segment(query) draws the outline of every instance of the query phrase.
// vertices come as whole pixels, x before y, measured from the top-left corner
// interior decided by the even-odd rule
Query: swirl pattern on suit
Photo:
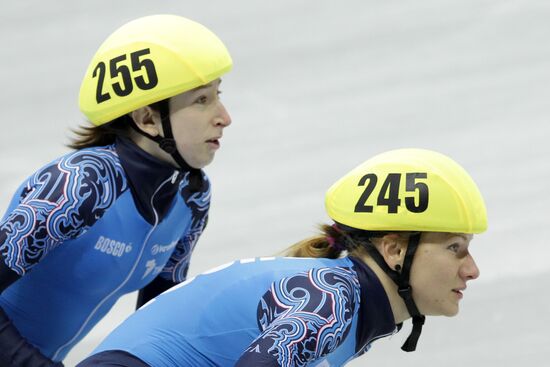
[[[113,146],[78,150],[63,157],[44,167],[29,178],[21,193],[19,203],[7,216],[0,225],[0,251],[6,260],[7,265],[21,276],[47,254],[65,240],[76,238],[94,224],[127,188],[126,178]]]
[[[176,282],[181,282],[185,280],[187,275],[191,255],[198,240],[207,223],[210,204],[211,193],[211,189],[209,181],[206,175],[202,171],[203,179],[203,185],[200,191],[191,191],[189,187],[189,178],[190,174],[188,171],[182,180],[180,184],[179,192],[192,213],[190,226],[184,237],[179,240],[171,257],[161,273],[163,278]]]
[[[251,351],[255,349],[266,350],[275,357],[280,366],[304,366],[308,363],[324,356],[337,348],[346,337],[349,332],[353,316],[359,304],[360,292],[357,276],[353,270],[348,268],[319,268],[284,279],[272,284],[270,290],[264,294],[258,306],[258,324],[262,333],[247,350]]]

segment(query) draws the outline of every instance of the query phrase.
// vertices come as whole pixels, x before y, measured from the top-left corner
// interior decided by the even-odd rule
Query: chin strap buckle
[[[398,288],[398,292],[401,297],[405,300],[412,300],[412,287],[409,285],[405,285],[407,286],[399,286]]]

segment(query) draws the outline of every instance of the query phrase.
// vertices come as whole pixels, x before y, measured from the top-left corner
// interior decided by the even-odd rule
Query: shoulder
[[[21,195],[21,201],[36,203],[41,206],[51,202],[50,216],[64,218],[68,215],[84,218],[91,216],[94,222],[100,217],[128,187],[125,174],[113,146],[105,146],[82,149],[71,152],[46,165],[32,175],[28,180],[25,188]]]
[[[308,312],[314,310],[320,316],[326,317],[335,316],[341,319],[350,319],[359,303],[360,290],[357,276],[352,268],[340,267],[323,267],[301,272],[291,276],[283,278],[273,283],[270,290],[262,297],[264,307],[270,308],[274,307],[278,309],[277,315],[286,308],[295,308],[298,303],[300,311]],[[300,300],[307,301],[296,303]]]
[[[258,322],[263,336],[255,342],[262,348],[272,351],[281,365],[286,365],[292,355],[300,356],[306,361],[313,361],[334,351],[348,336],[355,316],[358,311],[360,295],[357,276],[352,268],[342,267],[327,267],[314,269],[285,278],[273,283],[270,290],[264,294],[258,306],[257,313]]]
[[[43,182],[43,180],[49,178],[53,175],[62,175],[69,179],[71,178],[89,181],[102,177],[124,177],[123,170],[115,150],[112,146],[87,148],[71,152],[47,164],[33,174],[29,179],[29,183]]]
[[[30,176],[27,181],[21,196],[33,193],[32,197],[36,198],[57,201],[58,196],[83,196],[87,191],[94,190],[108,193],[112,192],[115,195],[127,189],[127,180],[115,150],[112,146],[103,146],[83,149],[71,152],[47,164]]]
[[[91,179],[103,177],[108,178],[125,178],[124,172],[120,161],[114,147],[112,145],[108,146],[87,148],[72,152],[60,158],[57,164],[60,170],[63,170],[75,175],[81,175]],[[93,174],[92,177],[88,175]]]
[[[107,147],[78,150],[65,155],[39,169],[27,179],[13,200],[3,226],[8,231],[3,233],[10,238],[9,244],[20,269],[29,269],[54,248],[64,241],[78,237],[97,221],[127,187],[122,169],[118,165],[118,160],[113,150]],[[10,232],[9,228],[18,230]]]

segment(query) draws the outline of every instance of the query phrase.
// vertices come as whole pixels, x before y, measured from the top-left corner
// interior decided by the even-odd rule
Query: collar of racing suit
[[[377,339],[394,333],[401,328],[396,326],[389,300],[383,287],[375,273],[362,261],[351,256],[348,258],[353,262],[355,270],[358,276],[360,285],[360,305],[358,323],[356,334],[356,353],[361,353],[366,352],[368,345]]]
[[[139,212],[146,221],[151,224],[155,224],[155,210],[157,214],[159,223],[167,214],[178,191],[179,185],[186,173],[153,156],[140,148],[128,138],[122,137],[117,137],[115,144],[115,148],[123,168],[127,176],[128,182],[137,208]],[[161,185],[162,187],[155,196],[153,202],[152,199],[154,194]]]

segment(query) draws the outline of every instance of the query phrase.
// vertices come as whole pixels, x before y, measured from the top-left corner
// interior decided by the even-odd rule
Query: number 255
[[[140,58],[151,53],[149,49],[143,49],[130,53],[130,58],[132,70],[131,72],[128,66],[120,63],[128,59],[126,54],[115,57],[109,61],[109,72],[111,80],[119,76],[121,77],[122,83],[118,82],[112,83],[111,87],[115,94],[121,97],[129,95],[133,90],[134,82],[139,89],[146,90],[154,88],[158,83],[158,78],[154,64],[152,60],[148,58]],[[103,90],[106,74],[107,65],[103,62],[99,62],[93,72],[93,78],[98,77],[98,81],[96,93],[96,100],[98,104],[106,101],[110,99],[111,95]],[[142,75],[132,76],[132,72],[134,73],[142,70],[144,68],[147,79]]]

